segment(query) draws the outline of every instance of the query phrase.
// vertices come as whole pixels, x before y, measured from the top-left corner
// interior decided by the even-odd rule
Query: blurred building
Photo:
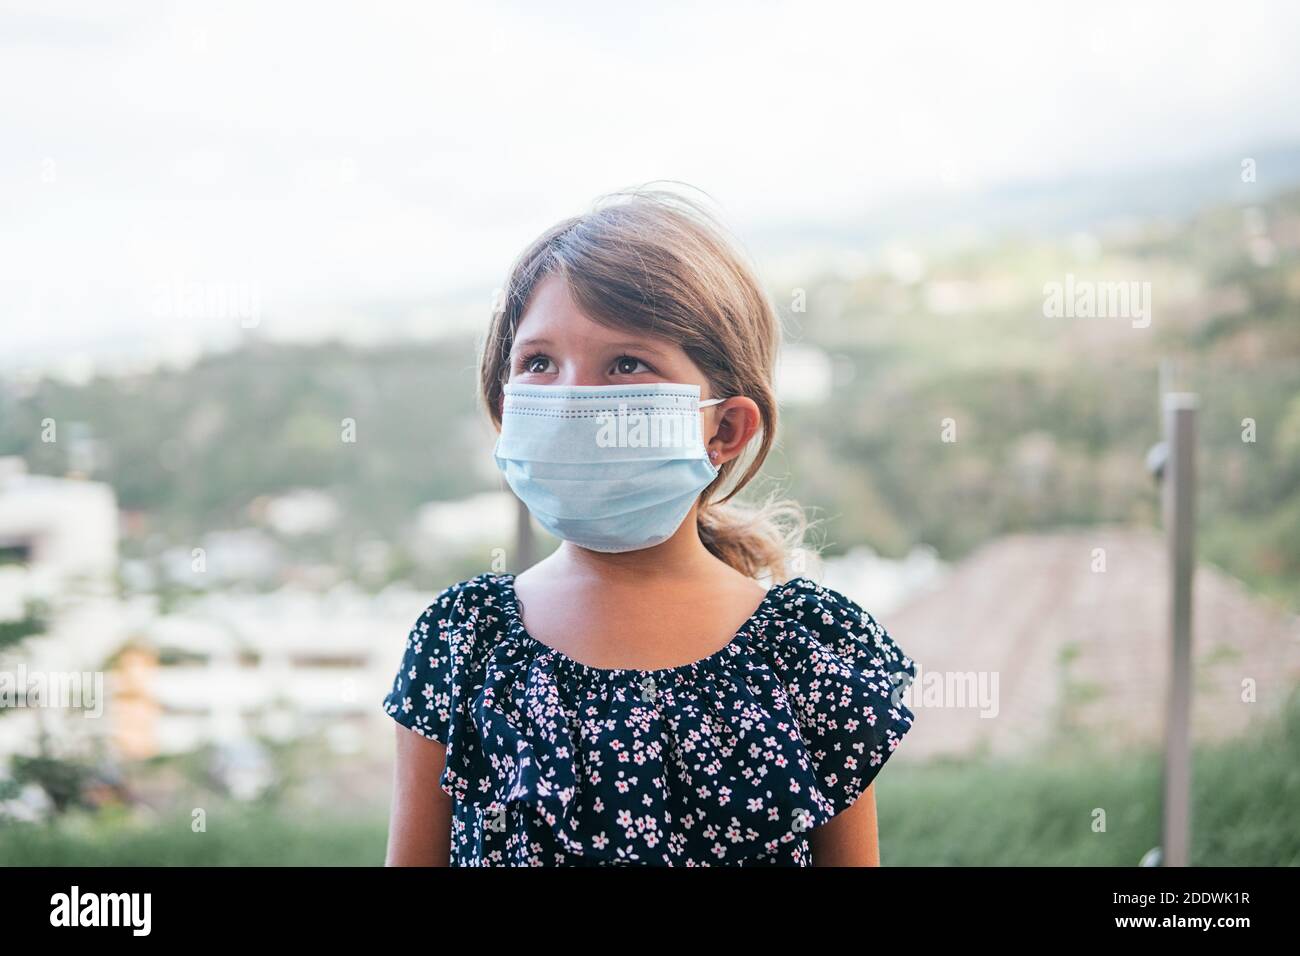
[[[262,519],[279,534],[290,537],[330,532],[336,525],[340,516],[340,508],[335,496],[321,489],[301,488],[279,496],[270,497],[259,503]]]
[[[932,591],[940,586],[948,569],[932,548],[921,546],[914,547],[902,560],[883,558],[869,547],[859,546],[838,557],[810,560],[808,570],[796,568],[796,573],[806,573],[824,585],[856,599],[875,617],[889,614],[921,593]]]
[[[506,491],[481,493],[453,501],[436,501],[425,504],[419,509],[409,545],[413,554],[423,563],[433,565],[450,558],[478,552],[486,562],[488,553],[494,548],[509,549],[515,544],[517,503],[513,495]]]
[[[134,757],[184,752],[211,742],[232,753],[243,743],[260,736],[283,740],[319,735],[337,753],[356,752],[385,719],[379,703],[394,677],[411,627],[433,595],[397,587],[373,596],[343,584],[323,594],[290,586],[269,594],[212,593],[195,599],[178,612],[154,618],[133,637],[130,653],[121,655],[114,685],[127,707],[119,711],[117,695],[113,701],[120,749]]]
[[[379,705],[396,672],[408,632],[433,595],[397,587],[372,596],[346,583],[323,592],[288,586],[271,593],[235,593],[218,589],[194,597],[174,612],[162,612],[156,595],[144,594],[124,601],[117,593],[118,513],[112,489],[103,483],[28,474],[21,459],[0,457],[0,622],[25,638],[0,652],[0,678],[20,685],[16,705],[0,716],[0,757],[36,753],[43,733],[56,752],[71,751],[91,737],[105,743],[116,757],[143,758],[216,744],[240,777],[248,742],[261,735],[284,739],[320,733],[335,751],[353,752],[385,718]],[[221,571],[250,561],[263,571],[270,563],[254,530],[205,536],[207,571],[216,586],[227,582]],[[30,706],[23,691],[35,679],[53,686],[74,681],[87,706]],[[176,553],[173,563],[188,573],[190,553]]]
[[[28,473],[21,457],[0,457],[0,618],[21,641],[0,650],[0,670],[17,692],[16,706],[0,717],[0,755],[35,752],[42,730],[55,739],[71,740],[104,733],[104,701],[95,699],[104,686],[102,666],[106,658],[120,645],[123,635],[123,618],[115,587],[118,547],[117,506],[112,488],[103,483]],[[67,699],[27,699],[27,689],[42,681],[48,693],[60,685],[77,691],[84,708],[68,705]]]
[[[782,405],[806,404],[813,405],[824,403],[830,398],[835,377],[834,363],[830,355],[820,348],[801,343],[790,342],[783,344],[775,371],[775,385],[777,396]]]

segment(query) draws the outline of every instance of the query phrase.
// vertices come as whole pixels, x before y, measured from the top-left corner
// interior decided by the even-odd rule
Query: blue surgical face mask
[[[641,385],[577,386],[505,385],[501,429],[494,457],[508,484],[542,526],[554,536],[598,552],[625,552],[657,545],[677,531],[700,492],[714,480],[719,469],[711,463],[700,429],[699,409],[725,400],[700,401],[700,387],[688,384],[656,383]]]

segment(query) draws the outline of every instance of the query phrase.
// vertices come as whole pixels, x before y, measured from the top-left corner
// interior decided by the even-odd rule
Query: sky
[[[519,249],[552,221],[579,212],[604,192],[656,180],[675,180],[705,190],[741,237],[765,224],[851,222],[885,200],[1175,163],[1300,140],[1300,5],[1285,3],[691,3],[55,3],[0,1],[0,370],[52,362],[86,367],[108,356],[183,355],[248,334],[303,336],[341,329],[358,340],[455,325],[463,315],[448,303],[489,296]]]

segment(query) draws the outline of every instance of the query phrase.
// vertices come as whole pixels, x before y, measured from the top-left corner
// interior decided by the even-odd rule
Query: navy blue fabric
[[[812,865],[809,831],[850,806],[871,782],[913,724],[913,713],[901,700],[902,689],[916,676],[916,666],[873,617],[844,595],[801,577],[770,588],[761,605],[727,645],[709,656],[683,666],[652,670],[594,668],[536,641],[524,628],[510,574],[485,573],[443,589],[415,622],[384,710],[399,723],[448,747],[440,787],[454,799],[450,864],[459,866],[710,865]]]

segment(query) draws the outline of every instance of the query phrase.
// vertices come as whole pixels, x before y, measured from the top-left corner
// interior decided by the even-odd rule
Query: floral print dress
[[[382,703],[386,713],[411,730],[447,746],[440,787],[453,798],[451,866],[592,866],[613,865],[708,866],[809,866],[813,860],[808,833],[851,805],[872,781],[914,722],[901,693],[916,674],[915,666],[875,619],[844,595],[802,577],[774,586],[727,646],[688,665],[652,670],[587,666],[536,640],[524,629],[511,574],[485,573],[444,589],[414,623],[391,691]]]

